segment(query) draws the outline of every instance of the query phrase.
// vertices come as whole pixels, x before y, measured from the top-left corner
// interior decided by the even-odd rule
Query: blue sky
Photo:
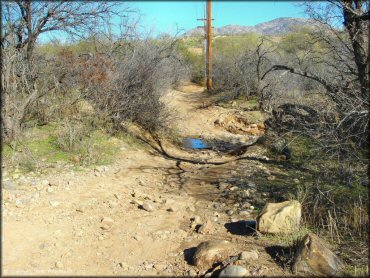
[[[206,1],[203,1],[128,1],[122,2],[122,8],[130,8],[136,11],[141,15],[139,23],[140,31],[144,34],[148,34],[155,36],[161,33],[168,33],[174,35],[178,27],[183,32],[204,24],[196,19],[204,17],[204,9]],[[247,25],[251,26],[281,17],[306,17],[304,13],[304,9],[300,6],[298,1],[222,1],[213,1],[213,26],[219,27],[231,24],[238,25]],[[48,42],[51,38],[56,37],[63,41],[67,40],[67,36],[62,33],[58,32],[41,36],[39,42]],[[117,24],[121,19],[115,18],[112,20]]]
[[[188,30],[202,24],[197,18],[202,18],[204,9],[205,1],[134,1],[125,3],[132,8],[139,10],[142,15],[140,26],[146,30],[153,29],[154,34],[163,33],[174,33],[177,26],[182,29]],[[227,1],[213,1],[213,10],[214,26],[219,27],[230,24],[245,25],[253,25],[280,17],[305,17],[302,6],[301,8],[298,1],[243,1],[235,2]]]

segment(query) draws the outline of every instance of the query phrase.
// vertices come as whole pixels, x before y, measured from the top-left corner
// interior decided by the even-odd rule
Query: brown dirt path
[[[237,201],[223,197],[226,190],[219,190],[214,184],[221,181],[226,181],[241,174],[252,176],[255,169],[263,167],[260,162],[246,161],[241,169],[235,162],[218,166],[196,165],[183,162],[179,168],[175,161],[152,155],[145,151],[131,150],[122,145],[122,153],[117,161],[111,165],[79,172],[51,170],[49,174],[37,179],[26,177],[36,185],[24,183],[13,190],[3,188],[2,213],[3,226],[2,251],[3,258],[2,265],[3,275],[144,275],[200,275],[205,274],[188,263],[186,258],[189,252],[201,242],[210,239],[224,239],[236,242],[240,251],[257,249],[260,254],[260,260],[251,262],[246,267],[257,276],[264,275],[284,275],[283,269],[275,263],[265,249],[268,243],[231,231],[232,222],[247,218],[236,213],[229,215],[225,211],[238,208]],[[227,110],[216,107],[206,109],[197,109],[198,105],[206,96],[202,94],[203,88],[193,85],[187,85],[180,91],[170,91],[170,106],[178,111],[179,119],[174,122],[182,136],[202,135],[207,136],[234,136],[212,125],[215,119]],[[199,215],[203,220],[210,219],[214,224],[214,232],[209,235],[198,234],[190,225],[190,218]],[[139,208],[138,203],[150,200],[154,205],[154,211],[148,212]],[[114,222],[112,227],[106,231],[101,228],[101,219],[109,216]]]

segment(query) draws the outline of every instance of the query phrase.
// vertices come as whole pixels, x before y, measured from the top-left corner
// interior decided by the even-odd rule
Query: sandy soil
[[[26,182],[15,189],[3,189],[3,212],[2,264],[3,275],[172,275],[203,275],[204,271],[199,270],[190,264],[189,257],[199,243],[211,239],[236,241],[239,251],[258,250],[260,258],[245,265],[254,275],[284,275],[284,270],[276,264],[266,249],[268,243],[237,232],[233,228],[239,220],[254,219],[253,213],[247,216],[236,213],[237,208],[241,205],[236,198],[232,198],[232,190],[225,195],[225,190],[218,189],[216,184],[242,175],[251,180],[255,171],[264,167],[259,161],[232,162],[222,165],[200,165],[184,162],[180,164],[173,160],[144,151],[132,151],[122,146],[120,157],[114,164],[104,167],[78,172],[54,170],[41,178],[25,177]],[[178,119],[173,122],[181,136],[201,136],[209,138],[231,138],[236,136],[212,124],[221,114],[231,112],[219,107],[199,108],[206,97],[202,92],[203,88],[189,84],[177,91],[172,89],[168,96],[168,105],[178,113]],[[204,235],[196,232],[189,219],[199,215],[203,221],[212,220],[214,227],[213,233]],[[154,210],[150,212],[140,209],[141,202],[152,202]],[[106,216],[113,220],[112,226],[104,229],[101,221]]]

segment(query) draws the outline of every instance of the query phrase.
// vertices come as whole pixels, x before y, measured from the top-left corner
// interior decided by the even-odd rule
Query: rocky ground
[[[207,274],[210,268],[203,264],[194,265],[194,252],[200,243],[211,240],[216,244],[215,250],[221,254],[223,244],[232,247],[227,255],[234,265],[243,267],[229,270],[233,273],[243,271],[253,276],[292,275],[276,258],[274,246],[268,240],[262,239],[251,229],[246,229],[246,223],[252,225],[257,213],[256,206],[260,207],[271,197],[269,192],[257,193],[256,174],[270,180],[283,173],[279,165],[267,166],[262,161],[269,159],[264,156],[264,150],[253,145],[240,155],[210,150],[184,150],[169,146],[167,150],[175,156],[186,156],[188,160],[180,161],[142,150],[132,151],[122,144],[119,159],[111,165],[97,167],[76,172],[66,169],[54,168],[44,176],[26,175],[5,176],[3,182],[3,215],[3,275],[164,275],[199,276]],[[250,123],[229,119],[237,112],[214,106],[206,108],[202,104],[206,100],[202,92],[203,88],[193,85],[188,85],[170,92],[168,105],[177,111],[177,118],[172,124],[182,137],[199,136],[208,140],[221,140],[238,146],[252,144],[264,130],[256,121]],[[190,160],[200,158],[218,163],[194,163]]]

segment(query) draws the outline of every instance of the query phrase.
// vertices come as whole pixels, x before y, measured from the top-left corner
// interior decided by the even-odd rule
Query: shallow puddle
[[[204,140],[196,138],[184,138],[183,141],[183,145],[185,148],[198,149],[208,149],[209,147],[207,143]]]

